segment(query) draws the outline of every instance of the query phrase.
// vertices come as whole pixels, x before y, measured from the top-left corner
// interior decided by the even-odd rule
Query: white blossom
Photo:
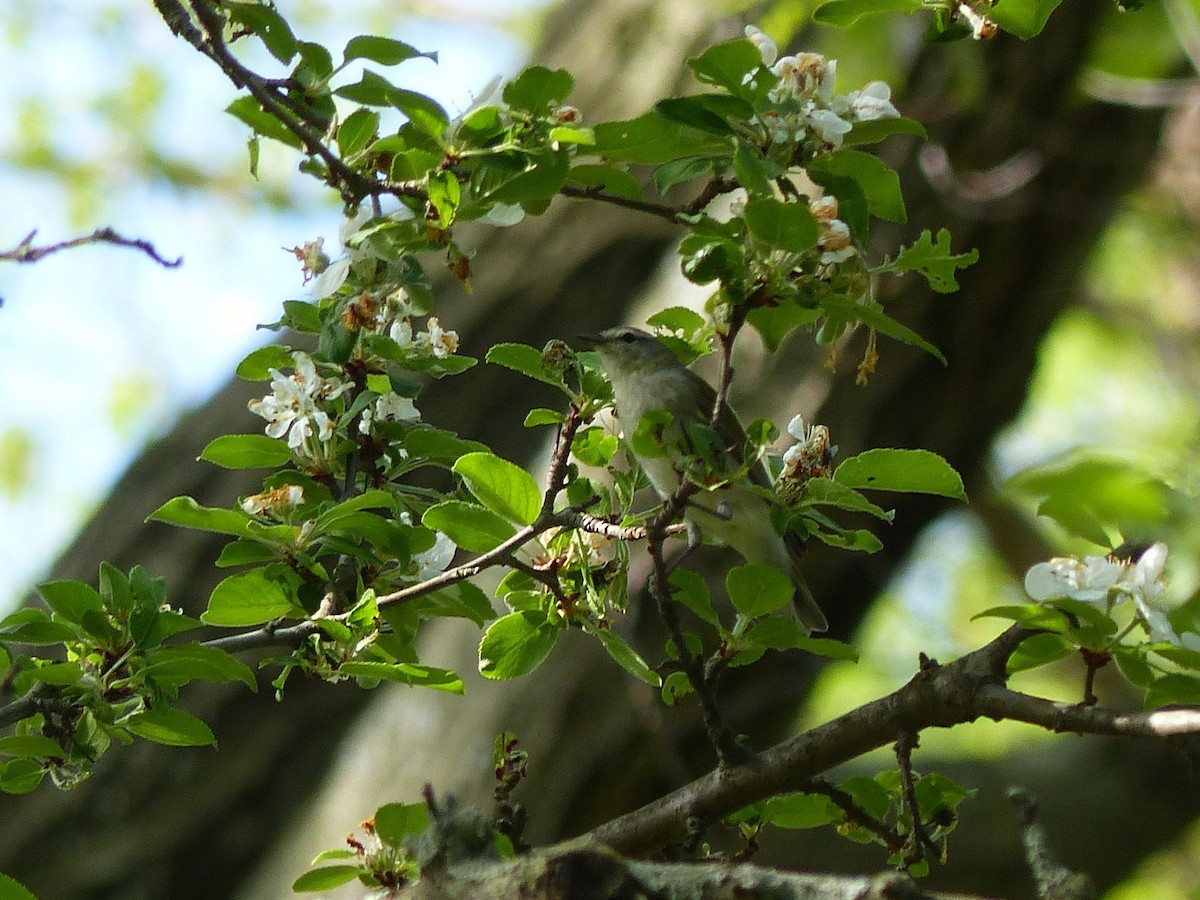
[[[1158,542],[1147,549],[1134,561],[1113,556],[1059,557],[1032,566],[1025,575],[1025,588],[1030,597],[1039,602],[1063,598],[1069,598],[1106,607],[1127,599],[1133,602],[1152,639],[1178,644],[1182,641],[1161,609],[1156,608],[1165,591],[1164,574],[1168,550],[1166,543]]]
[[[457,545],[444,533],[436,532],[435,543],[431,548],[413,555],[413,562],[417,565],[416,575],[417,579],[423,581],[443,572],[449,565],[457,550]]]
[[[872,81],[858,91],[851,92],[846,98],[850,113],[858,121],[866,121],[899,117],[899,113],[891,102],[891,88],[883,81]]]
[[[292,354],[296,372],[292,375],[286,375],[274,368],[270,368],[272,393],[248,404],[249,410],[267,420],[266,435],[278,439],[288,434],[288,447],[299,450],[314,433],[321,442],[331,440],[333,433],[333,423],[327,412],[317,404],[337,398],[351,386],[338,377],[323,378],[316,370],[315,363],[305,352],[297,351]]]
[[[338,290],[345,281],[353,262],[369,254],[365,249],[350,249],[349,242],[354,235],[372,217],[373,213],[369,205],[363,205],[353,216],[344,217],[339,229],[339,240],[345,254],[329,264],[320,273],[312,287],[313,296],[320,298],[329,296]]]
[[[764,65],[769,67],[775,63],[778,53],[777,44],[764,32],[753,25],[746,25],[744,31],[746,38],[758,49]]]
[[[830,109],[814,108],[806,114],[806,119],[825,142],[835,147],[841,146],[843,137],[852,129],[852,124]]]

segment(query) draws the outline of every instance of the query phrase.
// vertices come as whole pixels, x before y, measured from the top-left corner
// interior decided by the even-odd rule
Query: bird
[[[647,413],[662,409],[672,417],[662,428],[662,443],[672,451],[658,456],[631,449],[655,491],[664,501],[678,491],[682,478],[676,461],[693,449],[688,442],[689,426],[709,426],[716,401],[716,392],[710,384],[682,364],[672,350],[650,333],[633,327],[619,327],[580,337],[595,349],[612,387],[617,416],[622,422],[627,441]],[[802,543],[796,534],[781,535],[771,520],[771,501],[750,486],[773,492],[771,477],[761,459],[752,465],[745,476],[715,490],[689,499],[684,512],[691,547],[699,542],[701,534],[712,535],[739,553],[747,562],[768,565],[788,574],[794,586],[792,608],[797,621],[809,634],[827,630],[828,623],[797,566]],[[741,465],[747,442],[745,430],[733,411],[725,404],[714,427],[721,449]]]

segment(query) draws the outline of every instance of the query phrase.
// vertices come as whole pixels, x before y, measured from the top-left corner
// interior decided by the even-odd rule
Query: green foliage
[[[215,745],[215,738],[204,722],[172,704],[183,687],[195,680],[239,681],[254,690],[258,684],[249,668],[221,649],[196,643],[167,642],[199,627],[200,623],[166,604],[165,583],[135,566],[127,575],[104,563],[100,569],[99,589],[78,581],[46,582],[38,588],[49,612],[29,606],[0,619],[0,649],[10,665],[10,681],[14,695],[39,699],[29,714],[15,722],[15,733],[0,739],[0,757],[13,757],[0,766],[0,790],[19,793],[34,789],[47,773],[60,786],[69,787],[88,777],[94,764],[114,740],[127,744],[135,737],[173,746]],[[65,657],[61,662],[14,652],[19,645],[43,646],[56,644]]]

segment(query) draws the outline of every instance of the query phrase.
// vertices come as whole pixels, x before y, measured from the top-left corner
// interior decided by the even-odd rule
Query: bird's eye
[[[620,336],[620,340],[625,343],[629,344],[635,342],[636,338],[634,334],[630,332],[625,332]]]

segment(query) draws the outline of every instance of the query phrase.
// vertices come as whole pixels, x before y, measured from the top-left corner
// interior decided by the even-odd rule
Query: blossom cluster
[[[273,438],[287,437],[288,447],[315,460],[323,457],[318,445],[332,439],[334,432],[334,420],[329,416],[333,401],[342,396],[350,387],[350,383],[337,375],[324,376],[318,373],[314,360],[301,350],[292,354],[295,371],[289,376],[275,368],[270,368],[272,393],[248,404],[250,411],[267,420],[266,434]]]
[[[1132,559],[1116,554],[1086,556],[1081,559],[1073,557],[1057,557],[1034,565],[1027,571],[1024,582],[1026,591],[1031,598],[1039,602],[1067,598],[1096,605],[1108,613],[1119,603],[1129,601],[1133,603],[1152,640],[1177,644],[1183,643],[1160,607],[1165,590],[1164,574],[1168,551],[1166,543],[1157,542]]]
[[[744,34],[759,50],[763,64],[779,79],[767,96],[773,107],[760,114],[759,121],[775,144],[800,143],[814,138],[830,149],[838,147],[855,123],[900,116],[891,101],[890,87],[882,81],[871,82],[861,89],[845,95],[837,95],[833,92],[837,63],[819,54],[806,52],[780,57],[774,41],[757,27],[748,24]]]

